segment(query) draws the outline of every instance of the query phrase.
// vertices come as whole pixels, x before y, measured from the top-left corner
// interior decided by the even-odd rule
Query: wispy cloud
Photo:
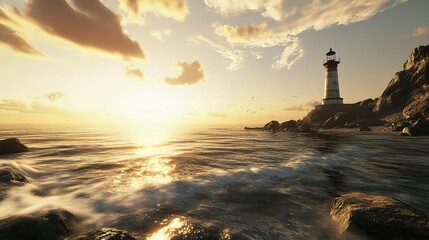
[[[61,92],[51,92],[53,93],[49,93],[45,96],[51,101],[55,101],[60,98],[64,96],[65,95]]]
[[[228,116],[225,114],[220,113],[216,112],[208,112],[208,114],[207,115],[211,117],[222,117],[223,118]]]
[[[196,44],[203,44],[210,48],[216,52],[222,57],[230,62],[229,67],[228,65],[227,70],[236,70],[242,67],[245,56],[244,51],[235,48],[231,46],[226,46],[216,43],[208,38],[201,35],[197,35],[190,38],[189,41],[190,41]]]
[[[22,37],[21,37],[19,33],[13,29],[7,26],[0,23],[0,43],[11,48],[12,49],[18,52],[21,52],[26,54],[37,55],[41,55],[41,53],[35,49]]]
[[[57,36],[82,46],[89,47],[125,57],[145,58],[145,55],[138,42],[133,40],[125,33],[120,24],[120,17],[112,11],[99,0],[73,0],[71,6],[67,0],[29,0],[26,4],[26,8],[23,16],[31,19],[32,21],[49,34]]]
[[[139,23],[144,23],[144,15],[149,12],[158,15],[165,17],[172,18],[178,21],[184,21],[189,13],[188,5],[186,0],[120,0],[120,4],[121,8],[127,12],[131,13],[132,21]]]
[[[216,34],[222,37],[231,44],[238,45],[248,48],[256,48],[254,47],[266,48],[280,46],[284,47],[283,52],[271,66],[274,68],[292,67],[304,54],[298,35],[304,31],[311,29],[316,30],[321,30],[334,25],[346,25],[363,21],[386,9],[407,1],[408,0],[376,0],[372,1],[358,0],[347,1],[329,0],[324,1],[314,0],[305,1],[283,0],[275,0],[271,1],[259,0],[239,0],[235,1],[225,0],[205,0],[206,5],[213,9],[220,14],[224,16],[231,16],[240,14],[259,13],[264,20],[259,24],[245,24],[237,26],[215,22],[212,26]]]
[[[39,102],[33,102],[29,105],[23,102],[17,100],[11,99],[2,99],[0,102],[0,110],[8,111],[12,111],[24,113],[45,114],[68,114],[73,113],[73,112],[67,109],[59,107],[47,105]]]
[[[153,37],[161,41],[164,41],[164,38],[170,36],[172,34],[172,30],[168,28],[166,29],[165,29],[161,31],[157,30],[156,31],[152,31],[151,30],[150,35]]]
[[[421,26],[417,28],[410,34],[411,35],[407,37],[409,38],[415,38],[423,36],[429,34],[429,27],[425,26]]]
[[[131,66],[126,66],[125,73],[125,75],[138,78],[143,79],[144,77],[143,72],[138,68]]]
[[[178,61],[177,63],[177,67],[181,69],[181,73],[177,76],[172,78],[168,77],[164,80],[167,84],[174,85],[188,85],[195,84],[201,81],[203,81],[204,77],[204,71],[201,65],[197,60],[194,61],[190,63],[183,61]]]
[[[289,106],[282,109],[285,111],[307,111],[313,109],[316,105],[320,105],[320,101],[314,100],[312,101],[310,101],[305,104],[301,105]]]

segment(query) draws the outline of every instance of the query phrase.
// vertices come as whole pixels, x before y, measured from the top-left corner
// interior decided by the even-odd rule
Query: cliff
[[[413,50],[404,64],[404,69],[401,71],[396,73],[381,96],[376,100],[376,104],[373,111],[380,114],[387,114],[391,113],[402,112],[404,118],[408,119],[429,118],[429,45],[425,46],[421,46]]]

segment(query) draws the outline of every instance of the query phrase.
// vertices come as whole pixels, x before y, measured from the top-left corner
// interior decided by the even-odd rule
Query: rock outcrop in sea
[[[29,151],[29,150],[25,145],[21,143],[19,139],[15,138],[7,138],[9,139],[0,140],[0,155],[11,154],[16,153],[20,153]]]
[[[37,212],[33,212],[29,214],[20,216],[14,216],[0,220],[0,239],[11,240],[59,240],[71,234],[74,230],[77,219],[72,213],[62,209],[52,209],[50,210]]]
[[[11,188],[15,186],[20,186],[24,184],[29,182],[25,175],[21,172],[15,169],[9,167],[0,169],[0,201],[4,199],[5,196],[7,191]]]
[[[360,192],[352,192],[336,198],[333,203],[330,214],[332,218],[338,225],[338,227],[344,239],[355,239],[356,236],[372,239],[429,239],[429,221],[428,217],[421,214],[405,204],[393,198],[384,196],[373,195]]]

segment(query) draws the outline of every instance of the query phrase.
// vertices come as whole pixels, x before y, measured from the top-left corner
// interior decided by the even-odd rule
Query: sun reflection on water
[[[176,218],[175,218],[167,225],[158,230],[152,234],[146,239],[149,240],[169,240],[173,237],[177,235],[185,235],[189,234],[192,230],[192,226],[186,222],[186,220],[182,217],[178,217]]]
[[[118,177],[114,180],[113,185],[116,186],[125,191],[127,191],[126,185],[127,186],[132,189],[136,190],[152,186],[159,186],[167,184],[174,180],[174,177],[171,172],[175,169],[175,165],[171,163],[171,159],[159,158],[157,157],[146,160],[133,161],[126,164],[127,166]]]

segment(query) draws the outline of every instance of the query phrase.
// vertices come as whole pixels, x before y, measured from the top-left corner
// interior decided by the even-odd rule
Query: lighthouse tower
[[[338,79],[337,65],[340,63],[340,59],[336,59],[336,52],[331,50],[333,49],[331,47],[330,50],[326,55],[326,58],[323,63],[325,67],[326,71],[325,76],[325,87],[324,98],[322,101],[322,105],[343,104],[343,100],[340,96],[339,86]]]

